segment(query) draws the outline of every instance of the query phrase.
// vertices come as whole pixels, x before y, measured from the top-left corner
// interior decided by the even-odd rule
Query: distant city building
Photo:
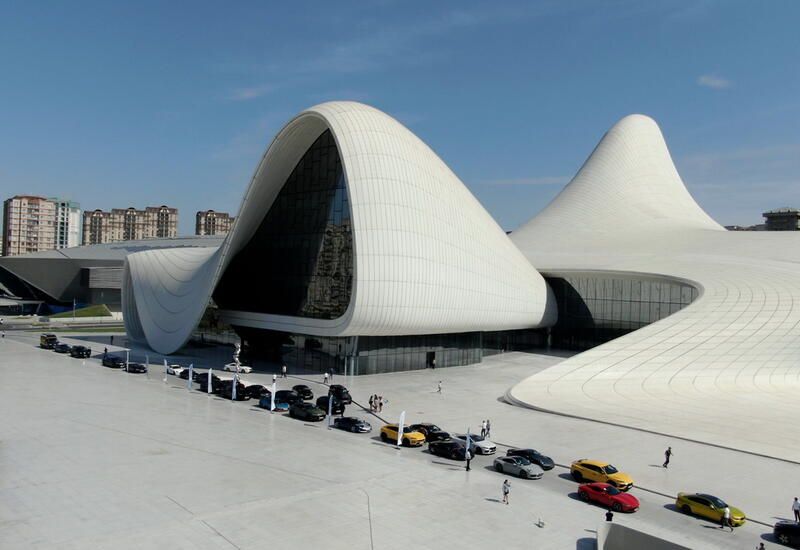
[[[4,201],[3,232],[2,256],[12,256],[41,251],[51,250],[56,247],[56,204],[43,197],[18,195]]]
[[[196,222],[195,235],[201,236],[204,235],[226,235],[231,229],[234,218],[225,212],[216,212],[213,210],[199,211],[196,214]]]
[[[79,204],[65,199],[57,198],[49,198],[49,200],[55,204],[55,249],[70,248],[80,246],[82,242],[82,229],[81,210]]]
[[[84,213],[83,226],[83,241],[86,245],[155,238],[172,238],[177,236],[178,209],[163,206],[157,207],[147,207],[143,210],[138,210],[132,207],[125,209],[113,209],[109,212],[100,210],[88,211]]]
[[[725,226],[725,229],[729,231],[765,231],[765,224],[757,224],[755,225],[747,226],[731,225]]]
[[[765,219],[766,230],[771,231],[795,231],[800,230],[800,210],[793,208],[782,208],[774,210],[768,211],[762,214]]]

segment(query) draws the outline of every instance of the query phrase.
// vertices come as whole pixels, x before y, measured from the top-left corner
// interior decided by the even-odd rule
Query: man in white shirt
[[[733,526],[731,522],[731,515],[730,508],[726,505],[722,512],[721,523],[720,528],[725,528],[726,526],[730,528],[733,533]]]
[[[793,512],[795,521],[799,523],[800,523],[800,501],[798,501],[798,497],[795,497],[793,502],[792,507]]]

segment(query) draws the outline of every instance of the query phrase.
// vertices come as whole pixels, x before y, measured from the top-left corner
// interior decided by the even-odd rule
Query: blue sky
[[[20,193],[60,195],[79,201],[86,209],[168,204],[180,208],[180,233],[191,234],[195,210],[211,208],[235,213],[257,162],[279,128],[302,109],[329,99],[361,100],[391,114],[427,142],[466,184],[505,229],[514,229],[544,207],[574,174],[607,129],[627,113],[647,113],[659,122],[686,185],[704,208],[722,224],[757,224],[764,209],[800,205],[800,1],[495,2],[338,1],[334,2],[18,2],[5,6],[0,21],[0,191],[3,198]]]

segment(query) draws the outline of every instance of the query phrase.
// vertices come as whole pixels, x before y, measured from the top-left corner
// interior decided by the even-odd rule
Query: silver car
[[[494,459],[494,467],[496,471],[517,476],[524,479],[540,479],[544,472],[542,468],[523,457],[517,456],[505,456]]]

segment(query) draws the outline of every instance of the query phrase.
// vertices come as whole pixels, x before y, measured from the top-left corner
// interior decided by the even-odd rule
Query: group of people
[[[370,411],[373,412],[381,412],[384,404],[384,400],[383,397],[376,394],[372,394],[369,399]]]
[[[489,438],[491,435],[491,424],[489,419],[485,419],[487,420],[482,420],[481,425],[481,437],[485,438]]]

